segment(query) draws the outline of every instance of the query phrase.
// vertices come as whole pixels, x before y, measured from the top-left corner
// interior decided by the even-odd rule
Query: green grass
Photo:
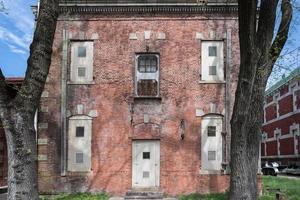
[[[66,194],[47,196],[41,196],[40,199],[43,200],[108,200],[109,196],[106,194],[105,193],[99,194],[82,193],[78,193],[76,194],[72,194],[68,195]]]
[[[279,189],[285,196],[287,200],[300,200],[300,179],[294,180],[293,180],[286,178],[272,177],[268,176],[264,176],[262,180],[263,182],[263,195],[258,199],[261,200],[273,200],[275,199],[276,191]],[[213,194],[207,195],[193,194],[182,196],[180,196],[179,200],[226,200],[228,199],[228,195],[227,193],[225,194]]]
[[[284,193],[287,200],[300,200],[300,179],[293,180],[286,178],[265,176],[262,178],[263,182],[263,195],[258,200],[275,200],[275,195],[277,190],[280,189],[280,192]],[[108,200],[109,196],[105,193],[99,194],[80,193],[76,194],[67,195],[65,194],[53,196],[42,196],[40,200]],[[228,200],[228,193],[224,194],[213,194],[205,195],[197,194],[183,195],[178,198],[181,200]]]

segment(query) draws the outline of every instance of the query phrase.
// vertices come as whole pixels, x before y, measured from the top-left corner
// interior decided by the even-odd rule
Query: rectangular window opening
[[[76,163],[79,164],[83,163],[83,155],[84,157],[83,153],[79,152],[81,153],[76,153]]]
[[[150,159],[150,152],[143,152],[143,159]]]
[[[84,137],[84,127],[76,127],[76,137]]]
[[[138,89],[137,90],[138,96],[157,96],[158,94],[158,84],[156,80],[139,80],[137,84]]]
[[[138,57],[138,71],[141,73],[153,73],[157,72],[158,68],[157,56],[153,55],[143,55]]]
[[[86,68],[84,67],[78,67],[78,77],[85,77],[86,75]]]
[[[209,50],[208,48],[209,52],[209,56],[214,57],[218,56],[217,55],[217,46],[209,46]]]
[[[213,161],[216,160],[216,151],[208,151],[208,159],[209,161]]]
[[[78,57],[86,57],[86,47],[78,47]]]
[[[216,126],[209,126],[207,127],[208,137],[215,137],[216,135]]]
[[[217,66],[209,66],[209,75],[217,75]]]

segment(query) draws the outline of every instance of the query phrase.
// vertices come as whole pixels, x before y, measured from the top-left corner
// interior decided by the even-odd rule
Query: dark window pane
[[[78,57],[86,57],[86,47],[78,47]]]
[[[78,67],[78,77],[85,77],[86,75],[86,68],[84,67]]]
[[[157,96],[158,94],[158,84],[156,80],[139,80],[137,86],[138,87],[137,90],[138,96]]]
[[[208,160],[211,161],[216,160],[216,151],[208,151]]]
[[[150,159],[150,152],[143,152],[143,159]]]
[[[208,126],[207,130],[208,134],[208,137],[215,137],[216,135],[216,127],[214,126]]]
[[[83,153],[76,153],[76,163],[83,163]]]
[[[209,75],[217,75],[217,71],[216,66],[209,66]]]
[[[84,137],[84,127],[76,127],[76,137]]]
[[[138,61],[138,71],[142,73],[148,73],[152,72],[152,73],[157,71],[158,68],[157,63],[157,57],[152,55],[142,55],[144,56],[139,56]]]
[[[208,48],[209,52],[209,56],[213,56],[216,57],[217,55],[217,47],[215,46],[209,46],[209,50]]]

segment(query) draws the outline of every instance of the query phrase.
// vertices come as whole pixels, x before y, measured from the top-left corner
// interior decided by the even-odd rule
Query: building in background
[[[8,185],[7,184],[8,161],[7,152],[7,145],[4,131],[3,126],[0,119],[0,187]],[[7,78],[6,81],[10,87],[9,94],[13,97],[15,96],[18,89],[21,85],[23,81],[23,78]]]
[[[296,165],[300,166],[300,131],[299,133],[300,115],[300,68],[296,68],[289,76],[284,78],[275,84],[266,91],[264,110],[264,123],[262,129],[261,156],[263,164],[265,161],[271,162],[275,161],[282,165]]]
[[[60,14],[55,35],[51,67],[41,100],[38,118],[38,149],[39,191],[48,193],[55,192],[105,191],[114,194],[124,195],[127,191],[136,191],[141,189],[160,192],[170,195],[198,192],[202,193],[223,192],[229,188],[228,170],[230,138],[230,118],[232,110],[239,66],[238,22],[237,17],[238,6],[236,1],[210,0],[206,1],[190,0],[151,0],[139,1],[135,0],[109,1],[100,0],[82,1],[60,0]]]

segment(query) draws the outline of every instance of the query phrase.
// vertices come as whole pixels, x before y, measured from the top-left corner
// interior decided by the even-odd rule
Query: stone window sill
[[[96,83],[93,81],[83,82],[79,82],[69,81],[66,83],[69,85],[93,85]]]
[[[200,79],[199,84],[224,84],[227,82],[225,81],[209,81],[201,80]]]

